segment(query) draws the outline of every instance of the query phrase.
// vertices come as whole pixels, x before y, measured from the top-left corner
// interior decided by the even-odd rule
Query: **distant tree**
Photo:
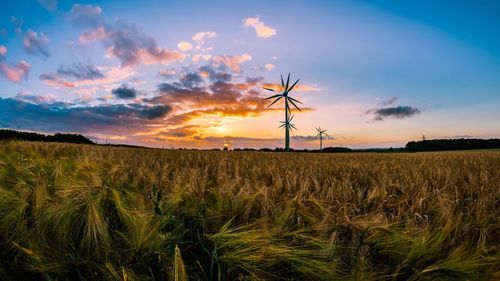
[[[483,149],[491,149],[500,148],[500,139],[432,139],[434,140],[416,141],[411,141],[406,144],[406,150],[415,152],[419,151],[432,151],[455,150],[460,150]]]
[[[344,147],[327,147],[322,149],[322,152],[333,153],[339,153],[352,152],[352,149]]]

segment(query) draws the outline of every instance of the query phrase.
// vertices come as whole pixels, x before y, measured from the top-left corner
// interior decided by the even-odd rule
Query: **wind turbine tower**
[[[281,76],[281,83],[283,92],[266,98],[264,99],[275,99],[268,107],[272,106],[274,104],[278,101],[283,98],[285,102],[285,121],[281,123],[283,123],[285,130],[285,151],[289,151],[290,147],[290,129],[292,124],[290,123],[291,119],[290,117],[291,113],[291,109],[290,104],[292,104],[297,110],[301,111],[301,109],[295,104],[298,103],[302,104],[303,103],[289,96],[289,94],[295,86],[296,86],[300,79],[299,79],[289,87],[290,74],[289,72],[286,84],[284,83],[283,76]],[[271,88],[263,87],[265,89],[276,93],[276,90]]]
[[[317,137],[319,137],[320,141],[320,152],[322,152],[322,144],[323,136],[328,136],[328,134],[326,134],[327,129],[323,130],[322,130],[320,126],[316,128],[317,132],[318,132]]]

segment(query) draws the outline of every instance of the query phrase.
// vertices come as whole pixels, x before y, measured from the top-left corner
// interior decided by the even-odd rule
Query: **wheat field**
[[[399,280],[498,280],[500,276],[499,240],[500,178],[500,152],[384,153],[315,154],[170,150],[21,142],[2,142],[0,146],[0,280]]]

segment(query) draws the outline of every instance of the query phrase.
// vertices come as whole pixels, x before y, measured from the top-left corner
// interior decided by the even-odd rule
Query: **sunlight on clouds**
[[[241,71],[240,64],[241,64],[252,59],[252,56],[246,53],[242,55],[232,56],[217,56],[213,58],[213,60],[214,64],[218,67],[219,65],[223,64],[235,72],[239,72]]]
[[[293,89],[293,91],[302,91],[306,92],[311,91],[321,91],[322,89],[314,85],[304,84],[300,84],[300,81]],[[280,84],[275,84],[266,83],[262,84],[263,87],[270,88],[274,90],[279,92],[284,90],[284,87]]]
[[[261,21],[259,17],[252,18],[250,17],[243,20],[243,23],[245,27],[252,27],[254,28],[258,38],[268,38],[276,35],[277,34],[277,30],[268,26],[267,26]]]
[[[184,51],[188,51],[192,49],[193,47],[191,43],[184,41],[182,41],[178,43],[178,46],[177,44],[179,50]]]
[[[52,73],[42,74],[40,77],[43,83],[49,86],[57,88],[75,88],[85,86],[97,86],[102,87],[103,85],[115,83],[123,80],[128,78],[133,75],[138,74],[130,67],[120,67],[98,66],[97,69],[103,73],[103,77],[95,79],[86,79],[74,81],[70,81],[60,75],[56,73]]]
[[[199,44],[203,44],[205,43],[205,39],[214,38],[216,35],[216,33],[212,31],[209,31],[205,32],[199,32],[194,35],[193,34],[192,40],[195,41]]]
[[[267,63],[269,64],[265,64],[264,67],[269,71],[270,71],[275,68],[275,65],[273,64]]]

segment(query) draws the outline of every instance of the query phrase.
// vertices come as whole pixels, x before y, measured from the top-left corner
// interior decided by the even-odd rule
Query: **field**
[[[0,142],[0,280],[365,280],[499,280],[500,154],[496,151],[439,153],[315,154],[166,150],[23,142]]]

